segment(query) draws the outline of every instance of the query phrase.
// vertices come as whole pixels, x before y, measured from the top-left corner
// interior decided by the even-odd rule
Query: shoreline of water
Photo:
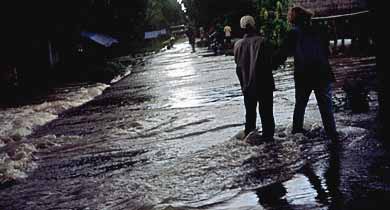
[[[55,97],[51,98],[48,94],[46,99],[43,103],[25,105],[17,107],[10,107],[0,109],[0,139],[0,185],[10,181],[26,178],[27,172],[36,168],[34,153],[38,150],[36,144],[48,144],[46,143],[29,141],[28,136],[32,134],[38,128],[57,119],[61,113],[73,108],[78,107],[92,100],[102,94],[108,88],[131,74],[132,65],[130,65],[123,74],[116,76],[109,84],[99,83],[95,83],[91,85],[81,84],[70,84],[66,86],[58,88],[54,90]]]

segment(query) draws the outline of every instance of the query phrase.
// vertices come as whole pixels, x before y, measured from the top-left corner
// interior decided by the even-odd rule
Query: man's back
[[[324,40],[323,40],[319,31],[313,28],[298,28],[296,27],[293,29],[296,34],[297,42],[295,52],[295,58],[297,62],[301,65],[301,68],[305,68],[309,67],[310,68],[328,64],[328,56],[327,47]]]
[[[234,48],[235,61],[237,65],[237,74],[239,78],[242,89],[245,93],[247,91],[254,92],[260,92],[263,90],[274,89],[274,83],[272,74],[272,70],[269,64],[271,55],[265,44],[263,37],[256,35],[245,35],[244,38],[236,42]]]
[[[251,132],[256,129],[256,123],[257,107],[259,107],[259,113],[262,124],[262,138],[269,140],[273,140],[275,129],[275,123],[273,115],[273,92],[275,87],[270,63],[272,55],[268,50],[268,46],[264,40],[264,38],[258,35],[254,18],[251,16],[247,15],[240,18],[240,26],[243,30],[245,34],[244,38],[240,40],[235,44],[234,49],[235,61],[237,65],[236,72],[240,82],[241,88],[244,98],[245,112],[245,135],[247,135]]]
[[[294,57],[295,71],[296,82],[313,86],[323,82],[327,83],[334,80],[334,76],[331,70],[328,58],[329,54],[328,47],[329,42],[326,38],[326,34],[317,27],[294,27],[291,32],[295,38],[295,45],[294,49],[292,49]]]

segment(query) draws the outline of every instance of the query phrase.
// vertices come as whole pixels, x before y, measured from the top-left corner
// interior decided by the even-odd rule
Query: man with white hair
[[[262,125],[262,136],[265,141],[273,140],[275,129],[275,125],[273,113],[273,92],[275,88],[274,80],[272,72],[273,68],[272,60],[273,50],[271,46],[257,32],[254,18],[248,15],[242,17],[240,21],[240,26],[245,33],[244,37],[235,43],[234,50],[234,54],[236,65],[236,71],[244,98],[246,112],[245,135],[256,129],[256,109],[259,104],[259,113]]]

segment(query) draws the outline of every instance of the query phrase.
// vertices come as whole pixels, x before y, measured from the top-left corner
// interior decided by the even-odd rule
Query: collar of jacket
[[[259,34],[255,33],[247,33],[242,37],[244,38],[248,38],[256,36],[259,36]]]

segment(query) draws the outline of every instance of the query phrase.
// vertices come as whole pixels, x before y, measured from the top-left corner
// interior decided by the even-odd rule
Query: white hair
[[[254,28],[255,28],[255,21],[253,17],[252,16],[246,15],[247,16],[243,16],[240,21],[240,27],[244,29],[247,28],[248,25]]]

